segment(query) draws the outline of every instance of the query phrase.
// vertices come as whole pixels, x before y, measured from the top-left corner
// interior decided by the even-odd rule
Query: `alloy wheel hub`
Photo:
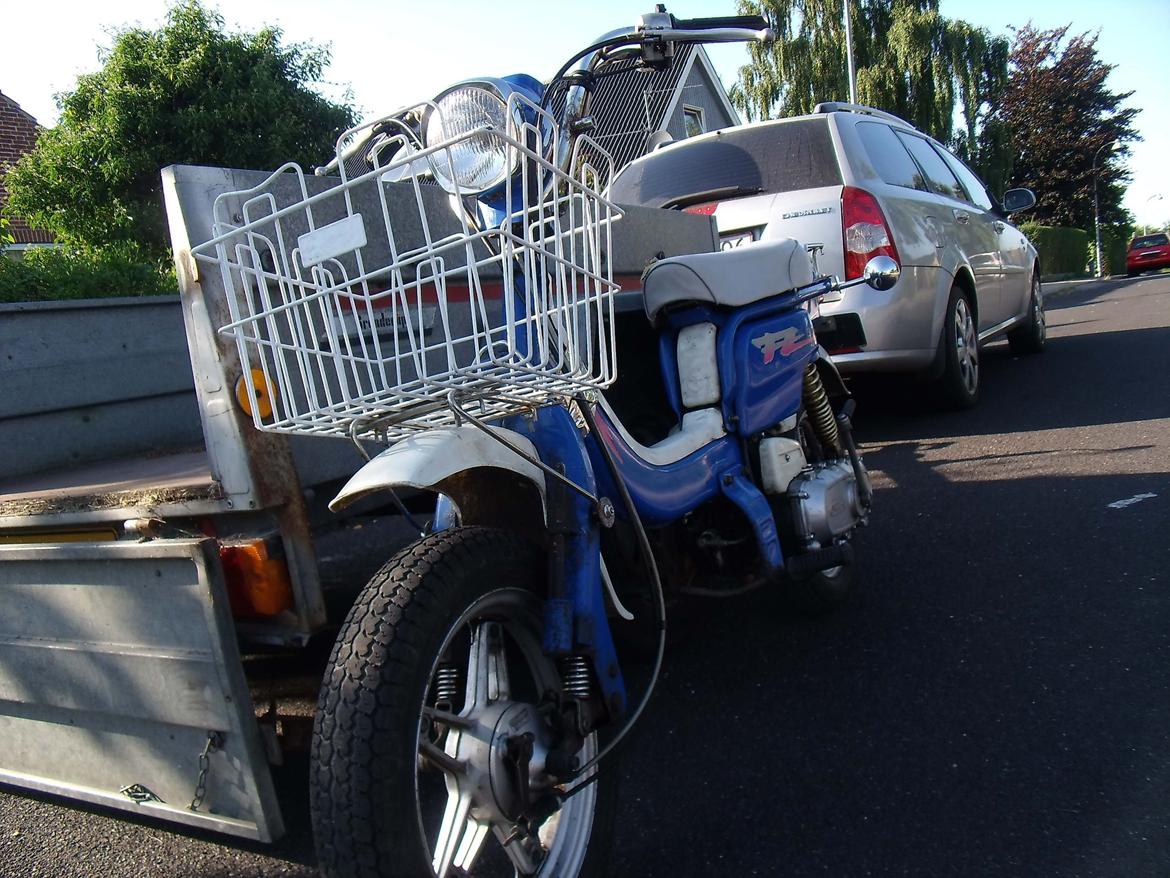
[[[534,704],[499,700],[471,716],[473,726],[452,733],[458,740],[448,743],[447,752],[466,764],[466,776],[472,787],[472,813],[477,819],[494,822],[514,821],[520,817],[528,801],[531,787],[543,785],[545,762],[551,743],[551,731],[543,721]],[[523,778],[528,778],[529,790],[521,789]],[[531,743],[530,757],[523,743]],[[526,763],[521,773],[520,761]],[[517,744],[524,752],[519,754]]]

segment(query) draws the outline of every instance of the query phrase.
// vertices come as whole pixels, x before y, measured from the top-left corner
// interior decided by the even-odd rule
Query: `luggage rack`
[[[594,141],[578,137],[567,173],[546,158],[557,155],[559,133],[546,113],[516,94],[508,104],[509,131],[486,126],[422,149],[403,135],[389,162],[355,178],[311,184],[297,164],[286,164],[253,189],[219,195],[214,204],[213,239],[191,251],[197,262],[216,267],[224,285],[231,320],[219,330],[236,340],[242,367],[241,399],[260,431],[394,441],[417,431],[456,425],[458,416],[447,403],[449,395],[487,421],[610,384],[616,373],[611,229],[621,212],[600,193],[612,175],[612,162]],[[426,178],[438,162],[450,167],[454,150],[501,150],[512,173],[492,194],[495,214],[457,209],[471,201],[457,187],[452,196]],[[439,112],[433,104],[409,112]]]

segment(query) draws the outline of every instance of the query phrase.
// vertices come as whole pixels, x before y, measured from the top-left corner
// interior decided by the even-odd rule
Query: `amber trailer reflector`
[[[240,544],[220,545],[220,557],[228,588],[230,603],[233,614],[240,617],[274,616],[293,607],[293,595],[287,566],[282,558],[271,558],[266,541],[258,540]]]
[[[262,370],[254,368],[249,370],[255,392],[254,398],[250,391],[246,377],[242,375],[238,378],[235,387],[235,393],[236,399],[242,410],[251,417],[258,415],[261,420],[271,418],[273,410],[273,399],[275,392]]]

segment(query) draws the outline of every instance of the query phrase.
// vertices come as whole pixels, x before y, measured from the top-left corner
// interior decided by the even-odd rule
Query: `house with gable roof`
[[[613,156],[616,171],[662,143],[741,124],[741,119],[731,103],[710,59],[701,45],[679,44],[673,65],[665,71],[643,69],[633,60],[617,65],[596,83],[591,109],[596,127],[589,134]],[[554,99],[554,110],[559,114],[564,92]]]
[[[4,210],[7,200],[7,191],[3,184],[3,176],[8,167],[33,148],[40,128],[35,119],[21,108],[17,102],[0,91],[0,213]],[[10,217],[9,230],[15,241],[10,249],[18,251],[37,246],[51,245],[56,242],[51,233],[30,227],[21,217]]]

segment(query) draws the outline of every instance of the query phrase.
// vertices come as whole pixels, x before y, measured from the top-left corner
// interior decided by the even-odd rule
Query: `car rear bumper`
[[[1156,270],[1170,267],[1170,255],[1165,255],[1147,259],[1135,260],[1127,260],[1126,265],[1127,272],[1138,272]]]
[[[904,372],[925,370],[933,364],[936,352],[933,348],[919,350],[892,350],[831,354],[830,358],[842,374],[854,374],[870,372]]]
[[[821,303],[819,310],[821,320],[836,324],[837,331],[827,332],[823,341],[832,359],[844,371],[900,371],[927,368],[933,361],[937,344],[936,315],[941,309],[940,272],[938,268],[906,266],[896,286],[888,291],[876,291],[863,284],[847,289],[839,301]]]

